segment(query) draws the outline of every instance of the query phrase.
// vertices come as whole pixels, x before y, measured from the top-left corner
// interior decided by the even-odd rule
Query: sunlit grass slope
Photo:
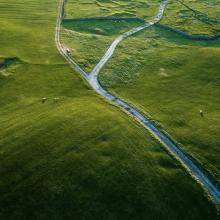
[[[102,57],[115,38],[119,35],[137,26],[142,24],[144,22],[134,21],[115,21],[107,20],[109,21],[101,20],[93,21],[83,21],[63,22],[63,26],[61,38],[62,38],[62,44],[68,48],[72,50],[71,54],[74,60],[85,70],[89,73],[92,70]]]
[[[217,0],[206,0],[202,1],[196,0],[172,0],[166,10],[163,18],[162,23],[173,27],[187,32],[191,34],[196,34],[211,35],[215,34],[220,33],[220,2]]]
[[[66,8],[66,18],[73,18],[88,17],[103,16],[126,17],[139,17],[143,18],[148,19],[152,18],[156,13],[159,5],[160,0],[149,0],[145,1],[141,0],[120,0],[116,1],[112,0],[80,0],[76,1],[72,0],[68,0]]]
[[[220,65],[219,61],[220,55],[219,41],[208,42],[187,40],[179,35],[167,31],[163,31],[157,28],[154,28],[135,37],[123,42],[112,58],[102,71],[100,78],[102,84],[116,94],[137,106],[150,116],[179,143],[183,146],[183,148],[202,164],[202,166],[209,170],[218,182],[220,181],[220,167],[219,158],[220,154],[219,147],[220,115],[219,113],[220,105],[218,100],[220,95],[219,87],[220,83],[219,73]],[[199,113],[202,109],[205,117],[201,117]]]
[[[152,139],[147,132],[124,114],[97,96],[76,73],[72,71],[56,50],[54,40],[57,2],[53,0],[1,0],[0,5],[0,71],[1,76],[0,81],[0,125],[0,219],[5,220],[26,219],[30,220],[67,219],[165,219],[218,219],[216,209],[198,184],[189,177],[179,164],[168,155],[159,144]],[[42,97],[48,98],[42,103]]]

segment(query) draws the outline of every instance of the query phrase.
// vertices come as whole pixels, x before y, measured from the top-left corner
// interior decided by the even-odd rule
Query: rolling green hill
[[[83,219],[191,219],[219,219],[219,210],[200,185],[189,176],[179,163],[175,160],[134,120],[109,103],[100,98],[75,71],[73,71],[59,54],[55,46],[54,37],[58,2],[54,0],[1,0],[0,5],[0,107],[0,196],[0,220],[14,220]],[[116,85],[127,89],[130,96],[129,84],[115,83],[113,78],[110,82],[115,85],[114,90],[122,95]],[[109,75],[102,75],[104,84]],[[138,105],[138,100],[132,99],[133,103]],[[213,44],[211,48],[216,49]]]
[[[220,19],[219,15],[220,9],[220,2],[216,0],[203,1],[193,0],[183,0],[185,1],[178,0],[174,0],[176,1],[171,1],[164,15],[162,22],[163,23],[187,32],[191,34],[203,34],[210,35],[215,34],[220,32]]]
[[[218,112],[220,106],[218,100],[220,94],[219,85],[219,60],[220,56],[219,41],[205,42],[188,40],[176,34],[156,28],[153,29],[134,38],[129,39],[121,44],[121,46],[109,62],[102,71],[100,77],[101,83],[111,91],[139,108],[153,119],[178,142],[189,153],[213,175],[218,183],[220,179],[219,146],[219,141],[218,132],[220,129],[220,116]],[[205,117],[200,117],[199,110],[203,110]],[[134,48],[130,49],[132,45]]]

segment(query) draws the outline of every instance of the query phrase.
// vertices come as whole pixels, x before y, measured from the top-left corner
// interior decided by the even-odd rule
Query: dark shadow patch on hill
[[[0,56],[0,78],[4,78],[12,74],[14,69],[18,67],[17,66],[23,63],[19,58],[15,57],[11,57],[1,58]]]
[[[9,67],[15,64],[17,64],[21,63],[21,60],[19,58],[15,57],[8,57],[6,58],[0,58],[0,69],[4,69]]]

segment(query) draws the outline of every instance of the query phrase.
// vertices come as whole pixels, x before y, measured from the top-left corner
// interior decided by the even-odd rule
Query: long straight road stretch
[[[56,45],[58,50],[62,56],[66,59],[73,69],[77,71],[91,86],[94,90],[104,98],[109,101],[113,103],[120,108],[129,115],[133,117],[153,135],[187,170],[194,177],[215,200],[217,204],[220,204],[220,191],[212,182],[202,169],[189,158],[186,153],[165,134],[147,117],[133,107],[117,97],[111,94],[102,87],[98,81],[98,75],[100,71],[107,61],[110,59],[119,43],[126,38],[144,29],[148,28],[152,26],[160,21],[162,17],[167,4],[169,3],[169,0],[166,0],[161,3],[157,14],[153,21],[132,29],[117,37],[113,42],[98,64],[95,67],[89,75],[67,54],[65,50],[62,46],[60,42],[60,33],[62,18],[62,13],[64,5],[64,0],[60,0],[58,8],[58,13],[56,29],[55,38]]]

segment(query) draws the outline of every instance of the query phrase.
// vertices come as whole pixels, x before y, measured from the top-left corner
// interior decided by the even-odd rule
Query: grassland
[[[203,41],[194,41],[188,40],[180,35],[156,28],[132,38],[122,43],[115,55],[106,66],[103,70],[100,77],[101,82],[105,87],[134,105],[150,116],[178,142],[189,153],[204,167],[208,170],[220,186],[220,164],[218,159],[220,154],[219,147],[220,116],[218,112],[220,108],[218,100],[220,93],[219,87],[220,83],[219,72],[220,67],[219,62],[220,55],[219,40],[209,42]],[[172,13],[168,14],[173,7],[173,13],[176,13],[180,8],[175,5],[178,1],[173,1],[166,12],[167,15],[163,18],[162,22],[170,26],[174,24],[182,25],[182,30],[186,27],[188,33],[191,27],[195,34],[213,34],[212,29],[205,33],[201,31],[204,27],[204,23],[198,23],[196,19],[185,13],[185,20],[178,21]],[[206,13],[211,17],[211,10],[216,6],[218,10],[218,3],[213,1],[212,6],[206,8]],[[205,9],[202,3],[199,9],[200,2],[193,1],[191,7],[196,7],[200,10]],[[206,116],[202,119],[199,114],[200,109],[204,110]],[[194,22],[189,23],[189,19],[193,19]],[[212,16],[216,15],[213,11]]]
[[[126,21],[110,21],[99,20],[95,21],[83,21],[63,22],[62,35],[61,33],[62,44],[66,47],[72,50],[71,56],[72,54],[73,59],[77,61],[80,66],[89,73],[95,66],[101,58],[112,42],[119,34],[123,33],[128,30],[141,24],[143,22],[133,21],[128,22]]]
[[[111,0],[82,0],[76,1],[72,0],[68,0],[66,7],[66,18],[73,18],[90,17],[103,16],[126,17],[141,17],[146,19],[150,19],[151,18],[156,14],[159,4],[160,0],[147,0],[149,1],[137,0],[127,1],[121,0],[117,1]]]
[[[169,25],[173,27],[187,32],[191,34],[195,34],[212,35],[220,33],[220,19],[219,15],[220,9],[220,2],[216,0],[203,1],[193,0],[185,0],[183,1],[179,0],[175,0],[170,2],[165,13],[161,23],[164,24]]]
[[[220,108],[218,100],[220,93],[219,87],[220,83],[219,72],[220,67],[219,62],[220,54],[219,41],[208,42],[196,41],[192,41],[185,39],[179,35],[166,31],[156,28],[123,42],[116,53],[102,71],[100,78],[102,84],[111,91],[136,106],[148,115],[149,115],[180,144],[189,153],[211,173],[219,183],[220,180],[219,145],[220,116],[218,112]],[[198,114],[201,108],[205,113],[203,118]]]
[[[220,219],[216,208],[199,185],[189,177],[180,165],[164,151],[162,147],[142,128],[134,121],[96,95],[88,86],[66,63],[60,56],[55,48],[54,37],[56,17],[57,2],[52,0],[25,0],[21,1],[9,0],[3,0],[0,4],[0,69],[1,73],[0,82],[0,126],[0,219],[7,220],[17,220],[81,219],[178,219],[181,215],[181,219]],[[45,103],[41,103],[43,96],[47,98]]]
[[[218,112],[219,106],[218,102],[219,92],[218,88],[219,84],[219,40],[210,42],[202,41],[194,41],[188,40],[181,36],[171,32],[155,28],[149,33],[139,35],[126,41],[120,45],[116,54],[102,71],[100,78],[101,83],[108,89],[132,103],[156,120],[159,125],[167,131],[200,163],[207,169],[220,185],[220,166],[218,159],[220,152],[218,148],[219,144],[218,132],[220,129],[220,120]],[[219,24],[218,20],[219,4],[217,1],[207,2],[207,1],[202,2],[194,1],[173,1],[169,4],[161,23],[185,31],[190,34],[211,35],[219,33]],[[83,27],[82,22],[72,24],[72,28],[91,37],[100,25],[94,22],[87,21]],[[105,33],[104,27],[114,29],[114,26],[102,21],[102,25],[98,34]],[[80,55],[85,58],[91,56],[88,52],[92,45],[81,45],[86,52]],[[201,119],[198,113],[200,109],[205,111],[206,117]],[[108,31],[108,36],[114,36],[116,32]],[[101,53],[93,53],[93,56],[100,57]],[[102,44],[96,41],[103,49]],[[117,24],[115,30],[119,30]],[[76,27],[80,23],[80,28]]]

